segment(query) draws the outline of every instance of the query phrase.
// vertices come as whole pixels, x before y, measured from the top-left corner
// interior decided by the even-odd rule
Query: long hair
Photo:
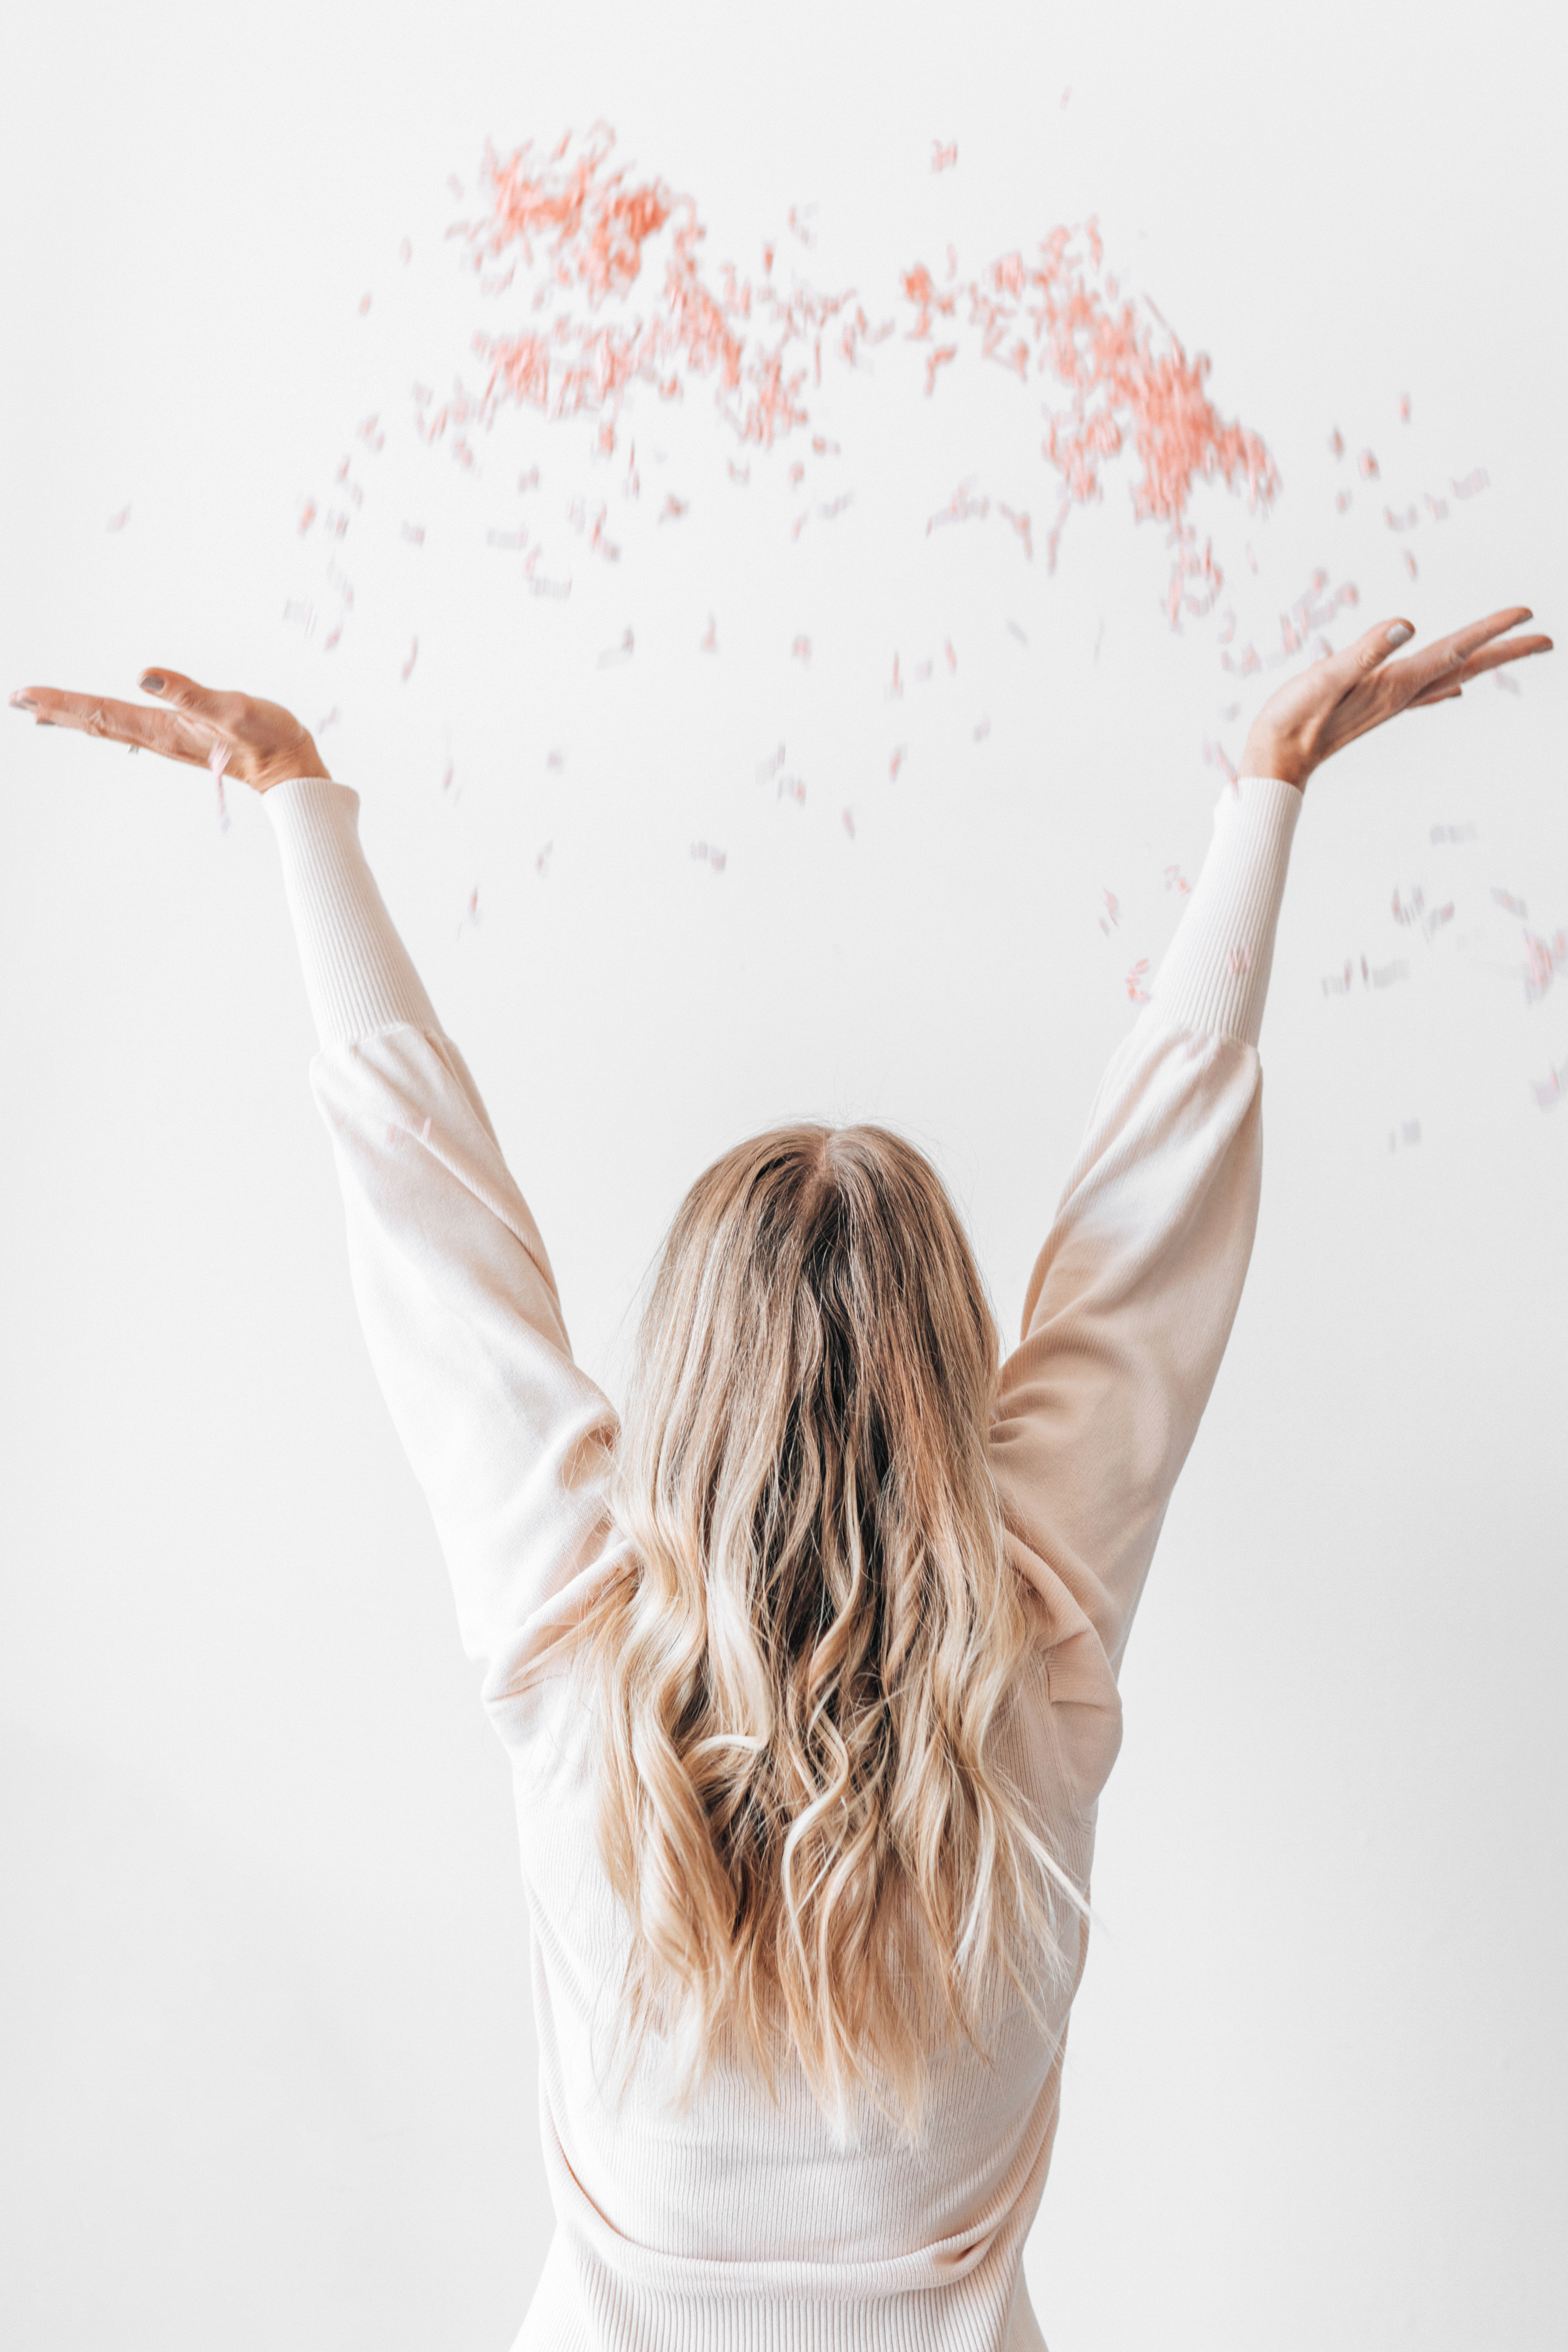
[[[634,2054],[654,2030],[683,2053],[682,2097],[723,2053],[775,2088],[779,2055],[793,2044],[816,2096],[843,2126],[855,2084],[916,2129],[929,2056],[954,2032],[984,2053],[986,2006],[1007,1981],[1037,2019],[1042,1982],[1068,1971],[1050,1899],[1053,1884],[1088,1912],[995,1758],[996,1736],[1027,1664],[1031,1637],[985,1450],[1000,1357],[999,1334],[963,1225],[934,1168],[912,1144],[881,1127],[796,1124],[751,1139],[715,1161],[689,1191],[667,1236],[639,1330],[610,1499],[627,1550],[576,1634],[598,1696],[599,1843],[610,1880],[633,1924],[619,2020]]]

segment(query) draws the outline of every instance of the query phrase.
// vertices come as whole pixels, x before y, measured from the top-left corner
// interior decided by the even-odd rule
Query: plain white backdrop
[[[467,476],[413,433],[416,378],[444,390],[494,323],[442,233],[473,209],[482,143],[612,125],[631,164],[691,193],[708,257],[755,270],[761,240],[889,315],[900,272],[954,242],[966,268],[1097,215],[1109,264],[1211,356],[1216,404],[1261,432],[1284,488],[1266,520],[1215,487],[1195,495],[1249,628],[1279,652],[1278,620],[1317,567],[1429,634],[1521,601],[1567,627],[1559,94],[1563,37],[1540,6],[143,8],[63,1],[11,29],[4,174],[4,621],[6,689],[29,682],[129,696],[149,663],[294,708],[362,798],[361,836],[539,1220],[581,1360],[618,1396],[638,1280],[689,1181],[718,1150],[798,1113],[884,1119],[935,1157],[969,1218],[1008,1336],[1101,1066],[1271,671],[1238,690],[1213,623],[1171,631],[1158,530],[1133,524],[1131,458],[1068,520],[1054,576],[994,522],[927,534],[924,520],[973,475],[994,499],[1052,507],[1036,409],[956,368],[928,404],[914,356],[822,396],[855,506],[791,541],[785,453],[727,481],[720,428],[701,401],[631,409],[644,496],[626,501],[581,428],[506,419]],[[9,717],[0,785],[0,1098],[5,1110],[0,1481],[0,2336],[8,2347],[504,2347],[549,2242],[509,1782],[357,1328],[331,1159],[307,1090],[314,1044],[266,814],[244,792]],[[1054,2352],[1542,2351],[1561,2340],[1564,1979],[1563,1426],[1568,1367],[1568,971],[1528,998],[1523,936],[1568,925],[1561,656],[1360,744],[1311,783],[1263,1028],[1267,1175],[1258,1246],[1235,1338],[1175,1498],[1123,1679],[1126,1742],[1101,1809],[1093,1949],[1068,2042],[1060,2137],[1029,2257],[1031,2294]],[[524,593],[487,532],[517,520],[517,475],[539,468],[572,597]],[[339,646],[285,608],[334,609],[318,528],[343,456],[363,495],[332,556],[356,600]],[[567,508],[604,499],[625,532],[622,562],[596,567]],[[1394,919],[1416,890],[1455,917],[1430,939]],[[1437,493],[1451,511],[1405,536],[1381,517]],[[758,776],[783,741],[805,803]]]

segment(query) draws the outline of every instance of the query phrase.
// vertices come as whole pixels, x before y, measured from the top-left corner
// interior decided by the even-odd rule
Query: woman
[[[573,1361],[548,1257],[460,1053],[440,1026],[358,847],[357,793],[330,780],[310,735],[279,706],[150,672],[151,709],[36,688],[12,698],[37,718],[236,776],[268,797],[321,1048],[310,1073],[342,1180],[353,1284],[373,1361],[437,1523],[486,1706],[512,1762],[531,1918],[544,2149],[558,2226],[520,2347],[1039,2347],[1019,2259],[1050,2163],[1068,2010],[1084,1966],[1096,1807],[1121,1739],[1117,1672],[1168,1501],[1211,1388],[1239,1299],[1255,1226],[1260,1169],[1259,1030],[1289,846],[1310,773],[1355,736],[1551,642],[1516,635],[1518,608],[1393,662],[1411,625],[1386,622],[1277,691],[1249,730],[1241,781],[1220,795],[1213,844],[1145,1009],[1111,1060],[1024,1304],[1022,1344],[1005,1360],[963,1226],[929,1162],[883,1129],[792,1126],[739,1145],[697,1181],[670,1229],[641,1328],[625,1423]]]

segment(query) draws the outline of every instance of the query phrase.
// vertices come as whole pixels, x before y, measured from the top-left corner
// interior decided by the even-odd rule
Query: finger
[[[1341,677],[1347,688],[1379,667],[1398,647],[1409,642],[1415,634],[1414,625],[1401,616],[1380,621],[1337,656],[1331,656],[1328,667]]]
[[[213,748],[215,730],[210,725],[176,712],[147,708],[111,698],[40,687],[27,687],[12,697],[14,706],[32,712],[37,723],[65,728],[94,737],[154,751],[163,757],[205,765]]]
[[[1528,607],[1504,609],[1436,641],[1422,653],[1397,666],[1421,690],[1437,676],[1458,672],[1483,648],[1533,615]]]
[[[162,705],[183,711],[191,718],[221,731],[231,731],[247,699],[243,695],[204,688],[189,677],[159,665],[142,673],[140,683],[143,691],[156,696]]]

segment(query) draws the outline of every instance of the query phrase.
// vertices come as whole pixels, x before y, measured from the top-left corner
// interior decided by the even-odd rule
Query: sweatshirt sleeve
[[[452,1580],[463,1647],[485,1670],[483,1697],[503,1736],[528,1667],[605,1559],[607,1481],[619,1423],[608,1400],[574,1363],[553,1273],[533,1218],[504,1160],[479,1090],[457,1045],[446,1034],[382,898],[358,839],[358,793],[327,779],[289,779],[266,793],[320,1047],[309,1070],[312,1094],[331,1138],[344,1205],[351,1277],[372,1364],[427,1504]]]
[[[991,1458],[1011,1547],[1044,1606],[1051,1707],[1085,1803],[1097,1798],[1121,1743],[1120,1665],[1173,1488],[1190,1448],[1232,1328],[1254,1240],[1261,1172],[1261,1076],[1258,1044],[1300,792],[1276,780],[1246,776],[1220,793],[1210,849],[1144,1008],[1108,1066],[1091,1107],[1087,1130],[1026,1293],[1020,1344],[1003,1365],[991,1433]]]

